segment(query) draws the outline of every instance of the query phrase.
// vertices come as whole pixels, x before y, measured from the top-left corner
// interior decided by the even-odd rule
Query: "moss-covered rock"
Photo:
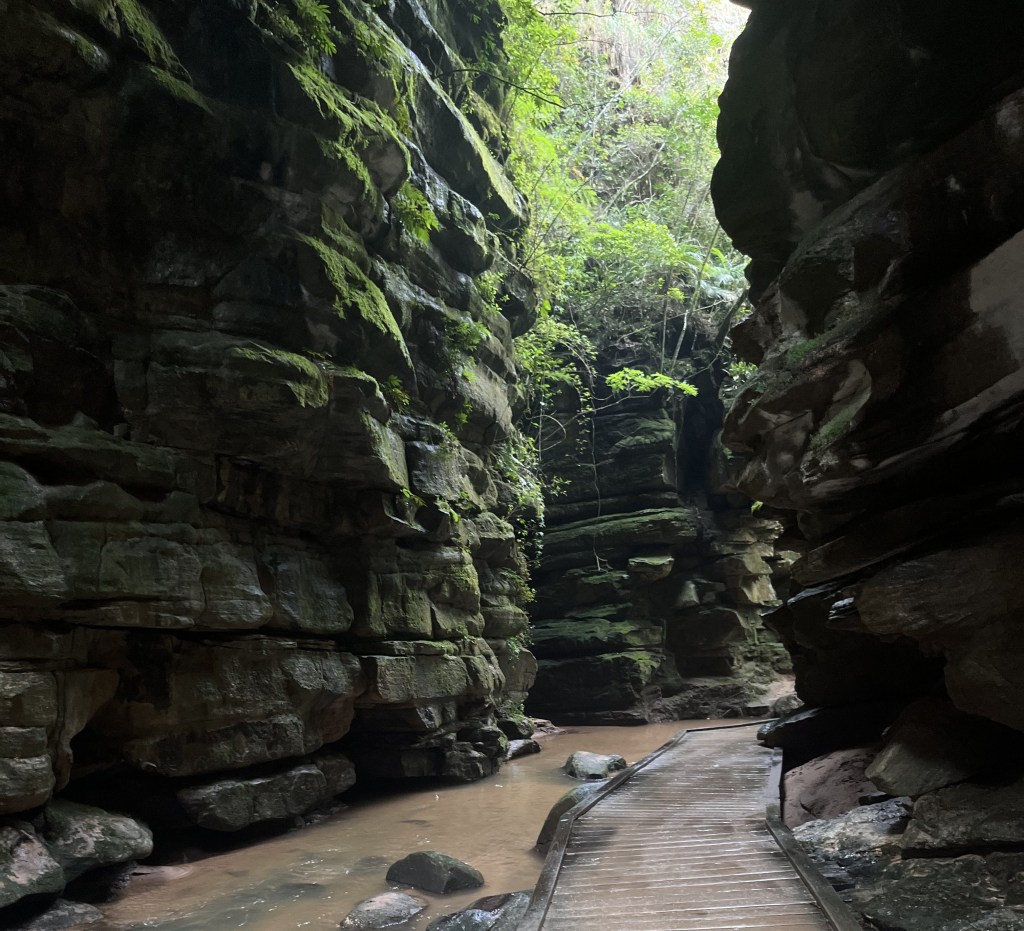
[[[315,754],[348,736],[368,774],[477,777],[494,770],[507,750],[491,724],[498,705],[521,701],[534,671],[522,643],[527,573],[507,515],[516,502],[498,467],[498,447],[511,436],[515,378],[509,322],[491,306],[507,275],[525,308],[532,286],[511,264],[525,220],[525,202],[506,176],[496,117],[504,87],[433,76],[502,55],[495,17],[472,17],[462,1],[417,11],[405,4],[330,3],[326,23],[278,3],[168,5],[136,0],[65,3],[10,0],[0,35],[0,113],[10,182],[0,195],[0,646],[0,812],[36,808],[87,769],[101,789],[142,810],[147,796],[161,797],[159,832],[199,823],[223,829],[299,816],[341,787]],[[40,892],[56,892],[57,874],[42,868]],[[472,121],[455,100],[478,109]]]

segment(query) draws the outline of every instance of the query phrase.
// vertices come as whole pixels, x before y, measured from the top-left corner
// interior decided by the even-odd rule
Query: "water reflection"
[[[578,749],[621,754],[631,763],[658,747],[685,726],[685,721],[639,727],[579,727],[542,738],[544,752],[507,763],[496,776],[467,785],[433,787],[391,796],[359,799],[346,810],[320,824],[180,867],[158,868],[135,882],[119,900],[104,907],[104,931],[155,929],[162,931],[227,931],[241,927],[251,931],[334,930],[356,902],[390,888],[383,878],[389,865],[414,850],[439,850],[470,863],[483,873],[487,884],[481,889],[442,896],[420,893],[432,903],[413,925],[421,929],[436,916],[455,910],[484,895],[533,888],[543,861],[531,848],[550,807],[563,792],[578,784],[560,771],[569,754]]]

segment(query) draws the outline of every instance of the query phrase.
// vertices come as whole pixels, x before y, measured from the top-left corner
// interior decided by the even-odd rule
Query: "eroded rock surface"
[[[774,636],[762,629],[761,612],[778,601],[772,578],[782,569],[774,545],[782,526],[752,513],[750,500],[718,493],[728,465],[714,439],[723,414],[718,392],[723,377],[702,376],[697,399],[671,401],[660,395],[609,402],[593,414],[579,415],[576,397],[561,398],[556,414],[566,426],[545,443],[545,469],[565,487],[547,506],[543,553],[534,574],[539,596],[531,609],[533,650],[539,659],[537,680],[529,698],[529,709],[563,723],[609,724],[737,715],[758,702],[766,686],[789,663]]]
[[[791,568],[792,597],[771,619],[793,656],[799,696],[810,705],[845,710],[869,698],[891,708],[870,739],[895,720],[867,775],[886,791],[917,795],[922,820],[906,829],[911,840],[854,900],[873,926],[891,929],[1020,928],[1012,860],[994,861],[985,818],[1014,823],[1016,801],[1004,786],[1020,777],[1019,732],[1024,729],[1024,639],[1020,634],[1023,472],[1014,454],[1024,438],[1024,310],[1021,285],[1024,250],[1024,77],[1016,49],[1024,35],[1024,9],[997,1],[965,18],[960,3],[814,1],[803,4],[754,3],[748,26],[735,48],[718,131],[724,154],[713,187],[723,227],[749,255],[754,313],[733,331],[733,347],[760,369],[726,417],[723,441],[741,461],[734,488],[795,515],[807,549]],[[947,800],[964,835],[944,837],[936,822]]]
[[[1020,854],[996,854],[989,857],[966,856],[955,859],[921,859],[896,862],[887,867],[877,882],[858,891],[853,898],[854,907],[876,927],[892,931],[932,931],[945,928],[969,929],[973,931],[1021,931],[1024,927],[1019,881],[1024,859]]]
[[[1022,220],[1017,165],[1024,155],[1018,127],[1024,114],[1020,91],[1000,85],[987,93],[1004,92],[987,111],[979,105],[944,136],[922,135],[873,183],[803,228],[801,241],[774,240],[785,245],[786,266],[763,292],[737,343],[761,363],[760,379],[742,395],[727,418],[725,441],[747,460],[738,487],[775,505],[798,510],[812,550],[792,568],[793,578],[824,611],[803,627],[820,626],[850,641],[884,636],[945,657],[944,681],[958,708],[1021,727],[1014,663],[1020,649],[1009,620],[1022,596],[1010,567],[1022,549],[1016,514],[1021,471],[1004,453],[1020,437],[1024,350],[1016,307]],[[745,107],[766,108],[767,83],[745,72],[757,30],[781,15],[757,10],[725,98],[724,126]],[[793,13],[783,15],[815,55],[827,40]],[[992,21],[1003,36],[1024,29],[1024,18],[1017,8]],[[740,192],[721,181],[717,198],[730,229],[729,212]],[[826,682],[818,688],[819,703],[837,703],[845,680],[838,678],[830,695]],[[946,15],[951,31],[960,14],[944,3],[928,19]],[[869,30],[881,17],[850,3]],[[923,26],[905,3],[895,3],[909,21]],[[818,647],[799,643],[803,629],[790,636],[804,654]],[[804,125],[792,111],[787,133]],[[767,164],[784,185],[796,181]],[[838,644],[836,652],[850,657],[854,650]],[[733,150],[726,131],[725,158]]]
[[[838,751],[818,757],[788,771],[783,779],[783,821],[790,829],[812,820],[830,819],[857,808],[861,799],[877,792],[876,786],[865,774],[865,770],[877,754],[877,747],[866,747]]]
[[[12,2],[4,4],[0,46],[0,134],[5,154],[0,219],[0,813],[32,812],[56,793],[76,792],[109,807],[140,805],[159,827],[193,825],[223,831],[296,818],[366,776],[475,778],[495,771],[508,744],[493,722],[499,704],[521,704],[536,669],[530,652],[507,644],[526,629],[524,566],[508,517],[524,478],[510,457],[515,379],[510,337],[530,324],[530,283],[507,262],[526,219],[524,201],[504,175],[503,88],[463,64],[501,55],[494,9],[343,3],[332,15],[334,52],[302,14],[289,26],[278,4]],[[3,895],[56,890],[56,873],[12,820],[0,828],[20,867]]]

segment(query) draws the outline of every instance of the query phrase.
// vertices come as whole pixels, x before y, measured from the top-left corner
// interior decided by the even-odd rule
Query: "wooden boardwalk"
[[[757,745],[751,726],[686,731],[610,783],[608,791],[570,811],[562,820],[531,905],[518,931],[747,931],[825,931],[850,931],[861,928],[827,885],[815,872],[780,822],[767,790],[778,777],[772,766],[772,751]]]

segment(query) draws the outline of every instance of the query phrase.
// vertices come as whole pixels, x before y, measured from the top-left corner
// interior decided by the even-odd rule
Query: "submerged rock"
[[[586,751],[575,751],[568,758],[563,768],[567,775],[577,779],[586,780],[605,779],[615,772],[625,769],[627,764],[625,758],[616,754],[599,754]]]
[[[484,879],[480,872],[467,864],[449,855],[435,851],[419,851],[411,854],[393,864],[388,870],[386,876],[387,881],[404,884],[427,891],[441,894],[466,889],[476,888],[483,885]]]
[[[517,892],[486,897],[478,900],[465,909],[439,918],[429,924],[425,931],[515,931],[529,905],[531,894],[527,892]]]
[[[536,740],[530,739],[524,739],[520,740],[511,740],[506,755],[506,760],[512,760],[524,756],[541,752],[541,746]]]
[[[428,902],[423,898],[392,890],[364,900],[357,904],[340,924],[341,928],[356,931],[387,928],[404,923],[427,908]]]
[[[320,805],[324,804],[354,785],[356,777],[352,763],[341,754],[325,754],[309,762],[290,768],[280,773],[244,779],[228,779],[180,790],[175,795],[192,820],[201,827],[222,831],[235,831],[259,822],[281,820],[301,815]]]

